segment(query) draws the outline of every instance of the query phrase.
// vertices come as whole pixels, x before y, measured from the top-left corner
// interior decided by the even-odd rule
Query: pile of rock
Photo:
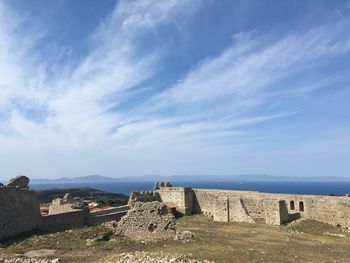
[[[61,262],[58,258],[50,260],[46,259],[40,259],[32,258],[22,257],[24,258],[8,259],[1,259],[0,257],[0,263],[59,263]]]
[[[135,202],[128,212],[117,224],[116,230],[116,234],[119,235],[126,236],[134,240],[144,240],[149,241],[171,239],[175,238],[176,234],[176,224],[174,215],[168,213],[166,207],[163,203],[156,201],[152,202]]]
[[[191,258],[191,255],[173,256],[162,252],[158,253],[144,252],[136,252],[132,253],[129,253],[121,254],[121,258],[117,261],[107,261],[104,263],[142,263],[196,263],[214,263],[214,261],[204,260],[203,261],[197,260]]]

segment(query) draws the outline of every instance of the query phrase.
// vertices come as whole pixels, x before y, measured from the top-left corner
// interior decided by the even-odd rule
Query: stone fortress
[[[34,231],[47,232],[56,232],[74,228],[78,228],[87,225],[99,224],[111,221],[118,220],[128,212],[128,206],[123,206],[101,211],[92,212],[78,199],[73,199],[67,194],[63,199],[59,198],[54,200],[50,205],[48,215],[41,215],[40,208],[40,203],[36,195],[35,191],[28,189],[29,178],[22,176],[14,177],[6,186],[0,184],[0,240],[15,236],[20,234]]]
[[[174,187],[169,183],[156,183],[152,191],[144,192],[133,192],[130,197],[130,201],[139,201],[143,202],[158,201],[165,203],[169,208],[176,208],[176,212],[183,215],[202,214],[212,217],[214,221],[223,222],[237,222],[260,223],[279,226],[298,219],[310,219],[341,227],[346,230],[350,230],[350,196],[344,196],[301,195],[297,194],[279,194],[265,193],[250,191],[226,190],[193,189],[190,187]]]
[[[212,217],[214,221],[223,222],[238,222],[261,223],[279,226],[298,219],[311,219],[338,226],[346,230],[350,230],[350,196],[328,196],[264,193],[249,191],[223,190],[193,189],[189,187],[174,187],[169,183],[156,183],[152,191],[132,192],[127,206],[115,207],[107,210],[92,212],[85,206],[81,200],[66,195],[63,199],[59,198],[53,201],[50,206],[48,215],[41,215],[39,202],[34,191],[28,188],[29,179],[23,175],[13,179],[5,186],[0,183],[0,240],[36,230],[43,232],[54,232],[113,221],[118,222],[135,202],[149,202],[158,201],[164,204],[171,213],[178,215],[185,215],[202,214]]]

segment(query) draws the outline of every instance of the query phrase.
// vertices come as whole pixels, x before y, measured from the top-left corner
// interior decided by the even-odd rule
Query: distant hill
[[[74,188],[60,189],[56,188],[48,190],[37,190],[36,193],[41,203],[46,203],[50,202],[54,199],[59,197],[62,198],[65,193],[70,193],[72,197],[79,197],[93,201],[94,201],[100,204],[106,204],[116,206],[126,205],[129,197],[123,194],[115,193],[111,193],[100,190],[95,189],[86,187],[82,188]]]
[[[70,178],[64,177],[56,179],[31,179],[30,182],[32,184],[43,184],[58,183],[62,184],[63,183],[84,183],[103,182],[110,182],[119,181],[120,179],[102,176],[100,175],[89,175],[87,176]]]
[[[51,184],[92,183],[120,182],[142,182],[159,181],[182,182],[189,182],[198,181],[202,182],[211,181],[219,181],[226,182],[224,181],[239,182],[263,182],[296,181],[301,181],[299,182],[308,181],[319,181],[328,182],[335,181],[339,182],[344,181],[350,181],[350,178],[334,177],[288,177],[277,176],[261,174],[244,174],[240,175],[173,175],[169,176],[151,175],[147,175],[135,177],[125,177],[115,178],[98,175],[90,175],[81,177],[69,178],[64,177],[56,179],[31,179],[31,184]]]

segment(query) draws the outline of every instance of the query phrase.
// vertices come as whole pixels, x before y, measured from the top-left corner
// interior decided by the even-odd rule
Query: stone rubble
[[[142,240],[151,241],[171,239],[174,239],[176,235],[176,224],[174,215],[168,213],[166,207],[163,203],[156,201],[152,202],[135,202],[128,212],[117,224],[116,230],[116,234],[119,235],[128,237],[133,240],[141,241]]]
[[[215,263],[214,261],[204,260],[203,261],[199,260],[192,259],[192,255],[191,254],[187,255],[175,256],[167,254],[162,252],[158,253],[146,252],[141,251],[143,252],[136,251],[138,252],[130,253],[124,253],[120,255],[121,257],[118,261],[113,260],[109,261],[108,260],[103,263]]]
[[[195,233],[194,233],[190,231],[177,231],[175,236],[174,239],[175,240],[186,240],[191,239],[196,237]]]
[[[59,258],[54,259],[50,260],[46,259],[41,259],[31,258],[21,257],[23,258],[9,259],[4,259],[0,258],[0,263],[59,263],[61,262]]]

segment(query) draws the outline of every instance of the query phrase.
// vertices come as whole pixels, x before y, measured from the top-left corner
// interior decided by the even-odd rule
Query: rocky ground
[[[28,258],[24,258],[20,257],[22,258],[8,259],[1,259],[0,257],[0,263],[60,263],[61,261],[57,258],[58,259],[48,260],[44,259]]]
[[[106,263],[143,263],[147,262],[148,263],[214,263],[214,261],[204,260],[203,261],[199,260],[192,259],[192,255],[191,254],[179,256],[170,255],[162,252],[158,253],[147,252],[141,251],[136,251],[138,252],[130,253],[123,253],[121,254],[119,259],[118,260],[111,258],[112,259],[107,259],[103,262]]]
[[[143,262],[193,262],[200,262],[213,261],[217,263],[266,262],[297,263],[312,262],[317,263],[324,262],[350,263],[350,233],[341,232],[339,228],[314,221],[299,221],[284,227],[277,227],[260,224],[236,223],[223,223],[213,222],[206,216],[197,215],[176,219],[177,229],[186,234],[176,240],[172,239],[152,242],[134,241],[126,237],[117,236],[105,226],[86,227],[52,234],[36,234],[19,237],[0,244],[0,258],[9,259],[26,257],[40,259],[52,260],[59,258],[62,263],[104,263],[137,262],[139,256]],[[195,233],[195,237],[189,237],[191,233]],[[17,261],[4,261],[13,263]]]

